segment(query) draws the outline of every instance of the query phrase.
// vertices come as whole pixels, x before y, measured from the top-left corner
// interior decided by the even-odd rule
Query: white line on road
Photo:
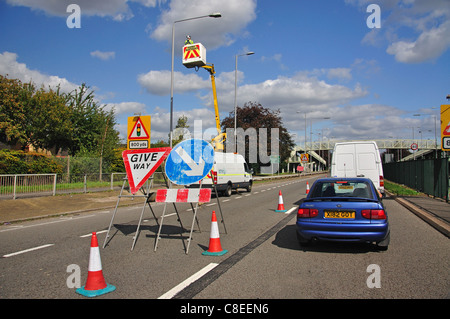
[[[53,244],[48,244],[44,245],[28,249],[20,251],[13,253],[8,254],[1,256],[4,258],[6,258],[21,254],[32,251],[48,247],[55,245]]]
[[[88,234],[79,236],[81,238],[88,237],[92,236],[92,233]],[[97,231],[96,234],[99,234],[107,232],[109,230],[104,230],[100,231]]]
[[[285,214],[289,214],[297,208],[298,207],[293,207],[286,212],[285,213]]]
[[[4,229],[0,230],[0,232],[4,232],[14,230],[24,229],[37,226],[43,226],[56,223],[67,221],[75,220],[85,218],[93,217],[96,215],[87,215],[85,216],[79,216],[70,218],[62,217],[60,219],[53,221],[46,222],[37,224],[27,225],[23,225],[22,227],[18,228],[12,228]]]
[[[202,269],[176,286],[164,294],[157,298],[160,299],[170,299],[175,296],[178,292],[182,290],[200,278],[208,272],[213,269],[219,264],[216,263],[210,263],[210,264],[206,266]]]

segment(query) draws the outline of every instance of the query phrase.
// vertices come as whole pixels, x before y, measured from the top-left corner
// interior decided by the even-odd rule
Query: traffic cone
[[[212,220],[210,237],[209,246],[208,250],[203,252],[202,255],[215,256],[219,256],[223,255],[228,252],[227,250],[223,250],[221,246],[219,234],[219,231],[215,211],[213,211],[212,214]]]
[[[94,297],[108,293],[113,291],[116,289],[115,286],[106,283],[103,274],[97,237],[96,232],[93,232],[91,238],[90,259],[89,257],[88,275],[86,285],[80,288],[76,289],[76,292],[87,297]]]
[[[281,190],[279,192],[279,200],[277,210],[276,208],[275,212],[286,212],[286,208],[285,210],[284,206]]]
[[[306,189],[306,194],[308,194],[310,189],[309,186],[309,184],[307,180]]]

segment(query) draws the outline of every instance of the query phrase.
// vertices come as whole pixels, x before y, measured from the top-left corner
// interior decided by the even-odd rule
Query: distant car
[[[300,203],[297,215],[297,237],[300,245],[307,245],[315,240],[330,241],[375,243],[380,250],[387,250],[390,239],[390,230],[386,211],[380,196],[371,180],[367,178],[323,178],[315,181],[305,199]]]

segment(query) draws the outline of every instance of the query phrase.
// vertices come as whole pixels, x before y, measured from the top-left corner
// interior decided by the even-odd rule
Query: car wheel
[[[232,193],[232,190],[231,185],[228,184],[226,190],[225,189],[224,193],[226,197],[230,197]]]

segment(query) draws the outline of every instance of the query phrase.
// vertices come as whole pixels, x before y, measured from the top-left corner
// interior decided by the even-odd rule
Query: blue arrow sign
[[[178,185],[186,185],[198,182],[208,174],[212,168],[214,163],[214,149],[207,141],[199,139],[190,139],[181,142],[174,147],[167,158],[165,168],[166,174],[170,181]]]

